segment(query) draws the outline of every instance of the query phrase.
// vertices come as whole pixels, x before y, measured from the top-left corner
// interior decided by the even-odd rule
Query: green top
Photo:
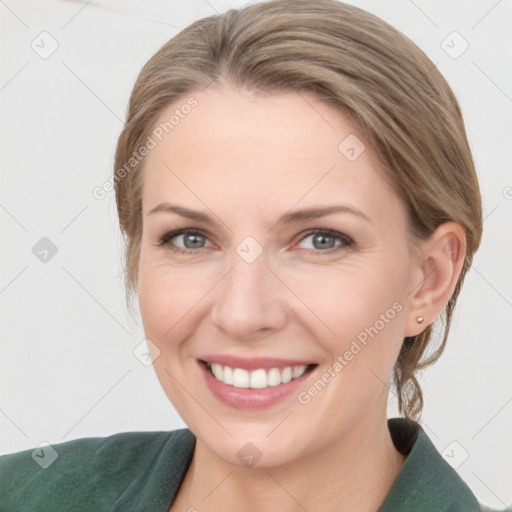
[[[183,480],[192,458],[196,438],[188,428],[166,432],[125,432],[102,438],[86,438],[1,456],[0,461],[0,512],[46,511],[50,512],[135,511],[167,512]],[[388,426],[396,449],[408,456],[384,503],[378,512],[479,512],[483,510],[470,490],[457,473],[441,456],[419,424],[403,418],[388,419]]]

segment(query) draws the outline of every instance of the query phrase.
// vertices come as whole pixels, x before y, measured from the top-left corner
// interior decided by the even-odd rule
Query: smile
[[[274,367],[265,369],[261,368],[250,371],[242,368],[235,368],[217,363],[205,362],[204,363],[216,380],[230,386],[238,388],[243,388],[262,389],[288,383],[292,380],[300,378],[305,372],[316,365],[312,364],[308,365],[288,366],[281,368]]]

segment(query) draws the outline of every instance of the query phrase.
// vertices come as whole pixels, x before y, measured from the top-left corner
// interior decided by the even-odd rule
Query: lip
[[[211,374],[204,361],[198,359],[197,363],[205,381],[206,385],[215,398],[225,405],[236,409],[253,410],[259,410],[271,407],[283,401],[287,398],[294,394],[296,395],[300,387],[304,386],[306,381],[316,372],[316,367],[309,369],[300,377],[292,380],[284,384],[280,384],[276,386],[269,386],[263,389],[243,388],[238,388],[219,381]],[[275,365],[276,360],[266,359],[265,361],[273,361]],[[256,368],[264,368],[261,365]]]
[[[209,355],[199,359],[205,362],[215,363],[233,368],[237,368],[249,370],[277,368],[282,368],[290,366],[306,366],[316,364],[314,361],[296,360],[276,358],[259,357],[253,358],[242,358],[237,356],[227,355]]]

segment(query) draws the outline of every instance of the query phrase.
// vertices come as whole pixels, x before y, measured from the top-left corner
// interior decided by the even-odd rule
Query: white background
[[[113,192],[100,202],[91,193],[111,176],[115,144],[122,127],[129,94],[141,66],[172,36],[195,19],[246,4],[219,0],[173,1],[114,1],[2,0],[0,4],[2,65],[0,73],[2,176],[0,203],[1,241],[0,299],[2,320],[1,353],[0,453],[36,447],[42,441],[56,443],[82,437],[101,436],[131,430],[171,430],[185,426],[162,391],[152,368],[142,365],[132,352],[145,336],[136,315],[133,319],[125,307],[121,268],[121,244]],[[500,509],[512,503],[512,375],[512,278],[511,265],[512,175],[511,171],[512,63],[510,58],[512,5],[510,1],[359,0],[351,2],[376,14],[407,34],[429,55],[452,86],[461,104],[480,179],[484,206],[484,239],[460,298],[447,350],[439,362],[421,376],[425,397],[423,426],[438,449],[464,462],[456,469],[481,501]],[[445,52],[441,43],[455,30],[470,44],[467,50],[456,60]],[[45,30],[58,42],[58,49],[45,60],[30,47]],[[31,249],[42,237],[48,237],[59,250],[47,263],[40,262]],[[464,42],[449,37],[456,49]],[[388,416],[397,415],[392,402]]]

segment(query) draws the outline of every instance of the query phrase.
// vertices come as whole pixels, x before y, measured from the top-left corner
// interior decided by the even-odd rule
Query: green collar
[[[42,451],[27,450],[0,457],[0,510],[14,510],[22,512],[37,510],[102,510],[114,512],[141,511],[167,512],[170,503],[176,496],[190,465],[193,456],[196,438],[188,428],[163,432],[126,432],[103,438],[86,438],[53,445],[53,449],[59,456],[46,470],[37,463],[34,454]],[[379,512],[477,512],[489,510],[480,507],[475,497],[453,468],[444,460],[419,424],[404,418],[388,419],[388,427],[396,449],[408,456]]]
[[[388,420],[388,427],[393,441],[397,450],[406,455],[407,458],[386,499],[378,512],[480,512],[481,508],[472,492],[452,467],[444,460],[423,429],[418,423],[404,418],[394,418]],[[188,460],[187,464],[178,467],[174,466],[174,484],[170,494],[175,496],[188,469],[192,456],[195,443],[195,437],[189,429],[182,429],[179,444],[181,453]]]
[[[472,512],[480,512],[480,506],[474,495],[455,470],[444,460],[423,429],[418,423],[402,418],[388,419],[388,427],[393,441],[398,451],[408,456],[386,499],[378,512],[420,511],[453,512],[457,511]]]

